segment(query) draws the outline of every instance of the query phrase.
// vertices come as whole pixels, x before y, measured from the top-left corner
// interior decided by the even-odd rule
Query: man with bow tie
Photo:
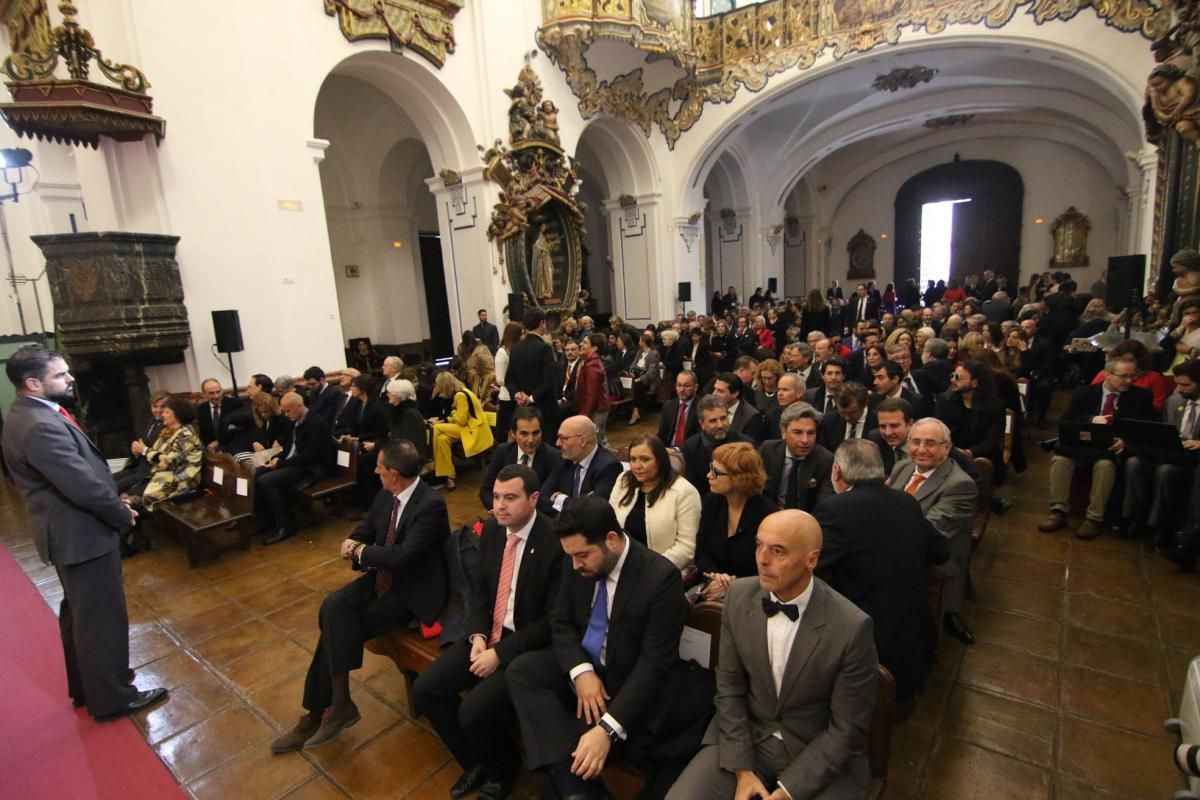
[[[866,747],[875,700],[878,663],[870,617],[813,575],[822,547],[822,529],[807,512],[789,508],[766,517],[758,529],[756,558],[759,576],[735,580],[729,589],[722,618],[719,661],[716,670],[716,715],[705,735],[702,748],[667,795],[668,800],[711,800],[753,797],[781,800],[804,797],[861,798],[867,795],[870,779]]]

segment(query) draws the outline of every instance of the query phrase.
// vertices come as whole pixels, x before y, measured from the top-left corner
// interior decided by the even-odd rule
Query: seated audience
[[[432,431],[432,446],[435,476],[451,491],[455,488],[456,471],[453,460],[452,445],[454,441],[461,441],[465,457],[471,458],[491,448],[494,441],[490,425],[479,398],[451,373],[441,372],[435,382],[435,394],[440,397],[453,397],[452,409],[445,422],[434,423]]]
[[[354,379],[361,376],[361,372],[357,369],[352,367],[341,370],[338,381],[338,387],[340,395],[337,399],[337,403],[331,427],[336,438],[349,433],[357,420],[362,406],[362,401],[355,397],[352,389]],[[374,394],[374,381],[370,387]]]
[[[703,589],[703,598],[717,601],[723,598],[733,580],[755,574],[755,536],[761,522],[768,515],[778,510],[776,503],[762,493],[766,483],[766,473],[761,457],[750,443],[730,443],[714,449],[709,474],[710,492],[703,500],[697,537],[696,569],[707,582]]]
[[[986,458],[991,461],[996,474],[1002,474],[1004,468],[1003,455],[1005,419],[1005,407],[996,395],[995,380],[991,368],[974,358],[956,366],[951,389],[938,397],[934,416],[944,422],[950,430],[953,444],[972,458]]]
[[[280,375],[273,380],[273,387],[271,392],[277,399],[281,399],[285,395],[296,390],[296,381],[291,375]]]
[[[822,385],[814,389],[807,389],[804,400],[825,415],[836,413],[836,394],[845,381],[846,365],[840,358],[831,357],[822,362],[820,370]]]
[[[774,399],[776,405],[765,413],[763,440],[767,441],[780,438],[781,434],[781,420],[784,410],[789,406],[798,402],[803,402],[804,391],[804,385],[799,373],[785,373],[778,379],[777,388]]]
[[[867,439],[843,442],[834,459],[832,481],[838,494],[822,502],[813,513],[822,530],[824,541],[816,574],[871,617],[879,660],[895,677],[897,698],[903,702],[923,693],[930,672],[936,635],[930,624],[924,581],[929,563],[943,563],[948,556],[947,542],[925,517],[919,503],[908,493],[893,491],[885,485],[886,475],[877,445]]]
[[[935,395],[946,391],[949,387],[953,372],[954,365],[950,355],[950,345],[945,339],[933,338],[925,342],[922,352],[922,364],[918,371],[925,376]]]
[[[717,395],[708,395],[697,401],[699,424],[700,430],[687,439],[680,451],[685,463],[685,477],[703,496],[709,492],[708,477],[712,453],[715,448],[727,442],[744,442],[755,444],[751,439],[731,431],[726,403]]]
[[[550,515],[559,514],[567,500],[591,494],[598,495],[607,501],[622,470],[620,462],[605,448],[598,446],[596,429],[592,420],[585,416],[579,415],[566,419],[560,424],[556,444],[563,458],[550,472],[540,488],[539,510]]]
[[[699,431],[697,391],[699,384],[697,373],[689,370],[683,370],[675,377],[675,397],[669,400],[663,405],[658,432],[658,438],[669,447],[681,448],[688,437]]]
[[[639,348],[630,369],[633,379],[633,411],[628,425],[635,425],[641,418],[640,410],[652,401],[662,379],[662,364],[659,354],[654,347],[654,337],[650,334],[643,334],[639,341]]]
[[[818,442],[832,453],[846,439],[861,438],[877,427],[877,421],[866,387],[862,384],[850,380],[840,387],[835,399],[836,413],[825,414],[818,431]]]
[[[412,381],[406,378],[397,378],[388,382],[386,392],[386,398],[388,406],[389,434],[388,438],[393,441],[402,439],[411,442],[417,449],[421,456],[423,463],[429,459],[429,427],[421,411],[417,397],[417,391]]]
[[[1050,482],[1050,515],[1037,527],[1044,532],[1053,532],[1066,527],[1068,521],[1070,488],[1077,462],[1090,463],[1091,473],[1089,500],[1085,519],[1075,531],[1076,538],[1093,539],[1101,535],[1107,504],[1116,480],[1117,462],[1125,448],[1124,439],[1115,436],[1110,453],[1086,453],[1073,450],[1058,452],[1051,459]],[[1133,361],[1125,359],[1110,359],[1105,366],[1106,376],[1101,384],[1076,388],[1061,420],[1116,425],[1125,419],[1156,420],[1151,391],[1131,385],[1137,368]]]
[[[874,397],[869,398],[877,403],[888,398],[903,399],[915,407],[923,405],[923,398],[903,382],[906,376],[903,367],[898,363],[889,360],[883,362],[873,370],[872,385],[875,391]]]
[[[654,435],[641,435],[631,440],[629,448],[629,468],[617,481],[609,500],[626,535],[665,557],[681,571],[691,563],[695,553],[696,532],[699,524],[701,501],[698,491],[672,468],[666,447]]]
[[[213,378],[206,378],[201,385],[201,391],[206,399],[197,405],[195,415],[198,431],[202,444],[209,449],[214,450],[224,443],[227,436],[227,426],[222,426],[222,419],[228,416],[242,406],[238,398],[225,396],[220,382]]]
[[[126,461],[122,469],[114,474],[118,493],[140,494],[150,476],[152,469],[146,458],[146,452],[157,439],[162,427],[161,416],[163,404],[171,395],[167,392],[157,391],[150,395],[150,406],[151,418],[143,436],[132,441],[130,445],[130,456]]]
[[[764,415],[768,413],[774,408],[778,407],[776,400],[779,379],[785,373],[782,366],[776,359],[767,359],[759,363],[755,383],[755,407]]]
[[[730,431],[744,436],[757,443],[762,439],[763,416],[751,402],[743,401],[745,386],[742,379],[736,373],[728,372],[719,374],[714,382],[714,395],[724,401],[728,410]]]
[[[490,402],[496,385],[496,365],[492,351],[484,342],[479,342],[465,362],[465,366],[467,379],[466,383],[470,391],[484,403]]]
[[[253,453],[277,446],[286,438],[290,424],[288,418],[283,415],[278,403],[273,396],[265,392],[259,392],[251,399],[249,407],[240,409],[230,416],[230,436],[222,449],[232,454],[237,461],[244,462],[250,459]]]
[[[351,384],[351,418],[344,423],[341,440],[357,442],[359,453],[357,461],[357,485],[356,496],[358,507],[363,511],[368,510],[373,499],[379,488],[375,468],[378,451],[389,438],[391,429],[389,408],[375,396],[374,381],[370,376],[360,376],[354,378]]]
[[[515,715],[504,671],[519,655],[551,646],[551,615],[563,572],[563,551],[555,535],[551,519],[537,512],[539,477],[531,467],[509,463],[495,475],[492,515],[484,522],[479,542],[479,563],[473,574],[472,597],[479,599],[468,610],[467,637],[446,649],[417,679],[412,689],[413,713],[425,715],[464,772],[450,788],[451,797],[460,797],[478,790],[480,800],[499,800],[510,793],[522,759],[510,731]],[[526,406],[517,411],[537,413],[536,407]]]
[[[819,501],[834,494],[833,486],[830,480],[833,454],[817,442],[817,431],[823,415],[805,403],[794,403],[783,410],[780,420],[780,439],[765,441],[759,449],[767,474],[764,494],[780,508],[798,508],[811,513]]]
[[[624,534],[609,503],[600,496],[587,496],[573,500],[556,519],[555,532],[574,569],[565,573],[551,619],[551,648],[528,652],[516,658],[505,672],[519,721],[528,766],[545,774],[560,798],[594,798],[605,793],[598,778],[614,752],[638,763],[645,747],[657,744],[673,704],[670,689],[679,680],[679,645],[688,610],[679,571],[669,561]],[[613,600],[620,597],[619,613],[614,615]]]
[[[1132,386],[1149,390],[1152,394],[1154,410],[1161,415],[1165,408],[1167,397],[1172,392],[1170,381],[1160,372],[1152,368],[1153,359],[1149,351],[1143,343],[1133,338],[1117,343],[1106,355],[1106,360],[1121,359],[1132,360],[1136,366]],[[1092,380],[1093,385],[1099,384],[1105,380],[1106,370],[1101,369]]]
[[[332,431],[334,419],[343,394],[337,388],[327,383],[324,371],[319,366],[311,366],[302,375],[308,390],[307,403],[310,409],[317,412],[325,421]]]
[[[260,529],[273,532],[263,541],[268,545],[281,542],[297,533],[293,504],[288,501],[287,492],[310,485],[329,474],[334,460],[335,449],[331,431],[324,418],[311,412],[297,393],[290,392],[283,397],[280,405],[284,414],[292,423],[281,454],[259,469],[255,477],[255,497]]]
[[[947,541],[950,558],[940,569],[946,580],[943,592],[943,627],[967,645],[974,644],[974,636],[960,614],[969,579],[968,562],[971,549],[971,531],[977,504],[978,488],[976,481],[961,468],[950,455],[953,448],[948,427],[936,418],[923,418],[910,426],[908,442],[909,459],[896,462],[887,483],[895,490],[907,492],[915,497],[927,519]]]
[[[138,502],[150,511],[160,502],[196,489],[200,485],[204,449],[194,426],[196,410],[193,406],[180,398],[170,397],[163,402],[161,417],[162,427],[158,437],[145,454],[152,471],[150,478]]]
[[[716,715],[703,738],[703,746],[667,795],[670,800],[695,800],[699,798],[862,798],[868,796],[871,779],[866,749],[875,701],[878,662],[869,617],[813,574],[822,548],[821,528],[811,516],[799,510],[784,510],[765,518],[758,532],[757,575],[733,582],[723,611],[719,664],[716,673]]]
[[[320,634],[304,685],[302,704],[305,711],[294,728],[273,741],[271,751],[276,754],[324,746],[362,718],[350,694],[349,672],[362,667],[364,642],[385,632],[404,627],[414,619],[431,626],[444,609],[448,596],[448,577],[443,552],[450,528],[445,501],[419,478],[422,461],[410,442],[396,441],[385,445],[375,468],[383,486],[367,516],[340,546],[340,556],[363,575],[324,598],[318,615]],[[297,426],[297,432],[324,419],[309,411],[313,419]],[[291,393],[284,400],[286,411],[301,399]]]
[[[541,486],[562,460],[562,456],[557,449],[545,442],[541,413],[537,406],[529,405],[514,409],[510,419],[511,433],[510,440],[498,445],[492,455],[480,489],[479,497],[485,509],[491,510],[494,504],[493,487],[499,472],[505,467],[516,464],[532,468],[538,479],[538,486]]]
[[[274,382],[269,376],[259,373],[251,376],[246,388],[246,397],[252,400],[258,393],[274,394]]]

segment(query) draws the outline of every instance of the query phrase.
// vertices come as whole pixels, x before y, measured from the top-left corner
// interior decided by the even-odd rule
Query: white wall
[[[1020,263],[1022,284],[1034,273],[1048,269],[1054,245],[1049,231],[1054,219],[1072,204],[1093,222],[1087,245],[1091,266],[1069,270],[1080,287],[1088,287],[1105,267],[1108,256],[1124,254],[1118,237],[1121,197],[1093,158],[1067,145],[1049,141],[1003,138],[973,140],[940,146],[889,164],[855,186],[836,209],[828,211],[832,216],[829,277],[846,285],[849,260],[845,245],[861,227],[876,240],[876,282],[881,286],[893,280],[894,232],[894,204],[897,191],[906,180],[932,166],[949,162],[956,152],[965,160],[988,159],[1008,163],[1020,173],[1025,189]],[[1043,218],[1043,224],[1033,224],[1036,218]]]

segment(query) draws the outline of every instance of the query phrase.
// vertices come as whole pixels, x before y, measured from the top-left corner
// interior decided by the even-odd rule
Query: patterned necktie
[[[927,477],[914,472],[913,475],[905,489],[905,492],[915,496],[916,492],[926,479]]]
[[[515,559],[520,538],[517,534],[508,533],[507,542],[503,555],[494,607],[492,627],[489,639],[489,644],[494,646],[500,639],[503,631],[503,624],[507,614],[508,599],[510,594],[515,564]]]
[[[679,407],[673,440],[673,444],[678,447],[684,445],[685,437],[687,406],[684,402],[680,401]]]
[[[592,665],[598,670],[602,665],[602,651],[608,623],[607,588],[607,577],[602,577],[597,583],[597,588],[588,622],[588,626],[582,641],[582,648],[589,654]]]
[[[81,427],[75,419],[66,408],[60,405],[58,410],[60,415],[64,417],[68,422],[78,430],[82,431]]]
[[[1187,403],[1187,409],[1181,421],[1180,431],[1183,438],[1188,439],[1196,438],[1196,434],[1197,412],[1200,401],[1192,400]]]
[[[389,525],[384,544],[385,548],[391,546],[396,542],[398,522],[401,510],[401,501],[397,496],[394,501],[392,514],[390,518]],[[377,596],[383,596],[391,589],[394,575],[392,569],[378,569],[376,575],[376,592]]]

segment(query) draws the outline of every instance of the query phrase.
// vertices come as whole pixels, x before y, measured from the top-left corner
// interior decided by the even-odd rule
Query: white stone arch
[[[706,231],[704,268],[706,297],[718,289],[723,293],[731,286],[735,287],[739,297],[744,300],[750,296],[760,278],[758,266],[754,260],[757,242],[755,217],[752,206],[746,160],[737,147],[729,147],[717,157],[702,184],[707,202],[705,214]],[[734,217],[722,217],[723,212],[733,211]]]

